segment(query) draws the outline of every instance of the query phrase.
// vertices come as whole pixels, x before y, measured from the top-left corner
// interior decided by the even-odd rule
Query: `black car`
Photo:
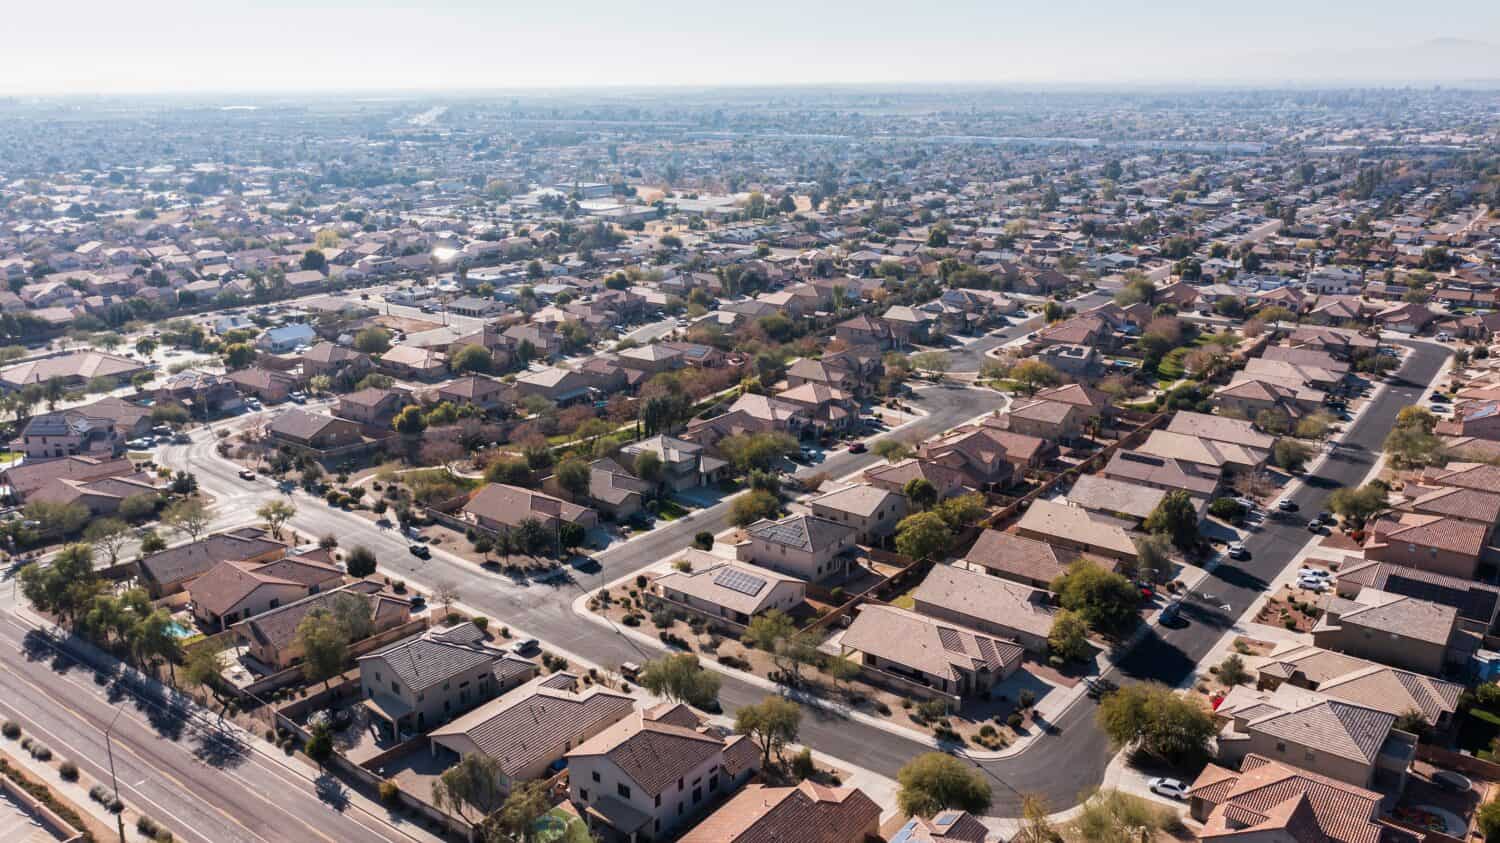
[[[414,543],[409,546],[409,551],[412,555],[422,559],[430,559],[431,555],[430,548],[426,545],[418,543]]]

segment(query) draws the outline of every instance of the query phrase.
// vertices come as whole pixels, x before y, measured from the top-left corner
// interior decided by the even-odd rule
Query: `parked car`
[[[1309,521],[1307,525],[1308,531],[1316,533],[1321,531],[1324,525],[1321,520],[1316,518]]]
[[[1118,690],[1118,684],[1106,678],[1098,678],[1086,677],[1084,681],[1086,685],[1088,694],[1091,698],[1098,699],[1108,694]]]
[[[1277,509],[1282,512],[1296,512],[1299,508],[1298,504],[1290,498],[1285,498],[1278,502]]]
[[[1250,554],[1247,548],[1241,542],[1234,542],[1228,546],[1227,554],[1230,558],[1238,560],[1248,559]]]
[[[524,654],[530,652],[534,652],[540,649],[540,642],[535,638],[528,638],[517,641],[511,648],[512,652],[518,654]]]
[[[1299,579],[1307,578],[1322,579],[1326,580],[1332,577],[1332,573],[1328,570],[1303,566],[1298,572]]]
[[[867,447],[865,443],[861,441],[856,441],[849,446],[849,452],[853,454],[861,454],[867,452]]]
[[[1181,616],[1181,599],[1174,601],[1166,606],[1160,614],[1159,621],[1161,625],[1169,627],[1175,627],[1185,625]]]
[[[256,479],[256,475],[254,471],[250,469],[243,469],[238,472],[240,479],[252,481]]]
[[[409,551],[412,555],[422,559],[430,559],[431,555],[430,548],[425,544],[414,543],[409,546]]]
[[[1177,800],[1185,800],[1187,795],[1187,786],[1182,782],[1174,778],[1154,777],[1148,781],[1148,787],[1154,793]]]
[[[1329,587],[1327,580],[1320,578],[1299,578],[1297,584],[1301,589],[1317,592],[1321,592],[1325,590]]]

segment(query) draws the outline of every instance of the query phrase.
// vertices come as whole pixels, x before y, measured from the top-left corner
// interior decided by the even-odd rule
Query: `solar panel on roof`
[[[758,577],[741,570],[731,568],[727,568],[716,576],[714,580],[715,584],[749,596],[755,596],[766,586],[767,582],[764,578]]]

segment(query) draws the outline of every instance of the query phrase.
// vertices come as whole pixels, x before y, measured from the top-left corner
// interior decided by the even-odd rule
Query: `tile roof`
[[[652,711],[638,711],[591,738],[567,754],[569,758],[600,756],[608,758],[647,795],[658,795],[679,778],[715,756],[724,756],[728,762],[731,749],[738,745],[748,745],[750,752],[758,752],[746,736],[736,735],[727,739],[701,731],[696,727],[672,723]],[[666,708],[666,714],[680,713],[680,706]],[[737,750],[734,759],[736,765],[744,762]]]
[[[1319,841],[1338,843],[1380,843],[1385,837],[1385,827],[1376,822],[1381,798],[1379,794],[1250,753],[1243,759],[1239,774],[1210,763],[1189,789],[1190,798],[1203,800],[1213,807],[1200,837],[1206,840],[1232,839],[1242,835],[1249,839],[1268,839],[1266,832],[1281,829],[1291,832],[1296,843]]]
[[[164,550],[144,557],[138,563],[140,569],[156,582],[166,584],[204,573],[222,561],[243,561],[285,550],[285,545],[267,538],[265,532],[255,528],[237,530],[212,534],[197,541]]]
[[[961,671],[974,672],[985,670],[998,674],[1007,672],[1022,660],[1025,650],[1014,641],[989,635],[893,606],[866,604],[844,634],[841,645],[941,678],[958,681]]]
[[[486,664],[496,663],[504,657],[504,652],[483,645],[483,633],[470,621],[449,627],[431,629],[360,657],[357,661],[380,658],[389,665],[401,682],[415,692],[420,692]]]
[[[1032,500],[1017,526],[1018,531],[1029,531],[1074,542],[1082,542],[1094,547],[1106,549],[1132,557],[1138,552],[1129,532],[1112,520],[1080,508],[1043,499]]]
[[[1292,711],[1276,711],[1246,724],[1248,729],[1266,734],[1288,742],[1318,750],[1364,764],[1372,764],[1395,725],[1396,716],[1380,710],[1335,700],[1326,700]]]
[[[794,514],[778,520],[763,520],[745,528],[746,533],[752,537],[771,544],[782,545],[807,552],[816,553],[833,546],[840,546],[852,537],[854,531],[847,526],[831,520],[810,515]]]
[[[936,564],[911,595],[920,607],[923,602],[939,606],[967,617],[984,619],[1006,627],[1044,637],[1050,632],[1054,614],[1048,605],[1046,592],[993,576],[950,565]]]
[[[784,582],[802,584],[802,580],[745,562],[729,561],[690,547],[677,557],[688,561],[693,567],[687,571],[672,571],[659,575],[653,580],[653,584],[662,588],[668,588],[706,602],[748,615],[753,615],[765,608],[767,600],[773,596],[775,584]]]
[[[965,811],[946,810],[931,818],[913,817],[892,837],[890,843],[985,843],[989,830],[980,820]]]
[[[430,737],[436,742],[460,752],[475,751],[498,761],[507,774],[514,775],[540,761],[561,757],[570,744],[594,735],[629,715],[634,710],[634,699],[596,684],[580,693],[577,677],[566,673],[555,673],[537,678],[431,732]]]
[[[993,571],[999,571],[1032,581],[1049,582],[1062,573],[1078,554],[1074,551],[1058,548],[1044,542],[986,528],[963,558],[967,561]]]
[[[859,788],[836,788],[823,786],[811,781],[804,781],[794,787],[769,787],[758,784],[749,785],[682,837],[679,843],[786,843],[794,840],[800,843],[865,843],[867,833],[878,828],[881,808]]]

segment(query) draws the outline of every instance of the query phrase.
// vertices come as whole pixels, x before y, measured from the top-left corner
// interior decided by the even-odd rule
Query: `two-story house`
[[[358,658],[362,694],[369,709],[391,736],[424,732],[431,726],[447,721],[532,678],[537,673],[535,664],[486,645],[484,633],[470,621],[444,628],[428,630]]]

